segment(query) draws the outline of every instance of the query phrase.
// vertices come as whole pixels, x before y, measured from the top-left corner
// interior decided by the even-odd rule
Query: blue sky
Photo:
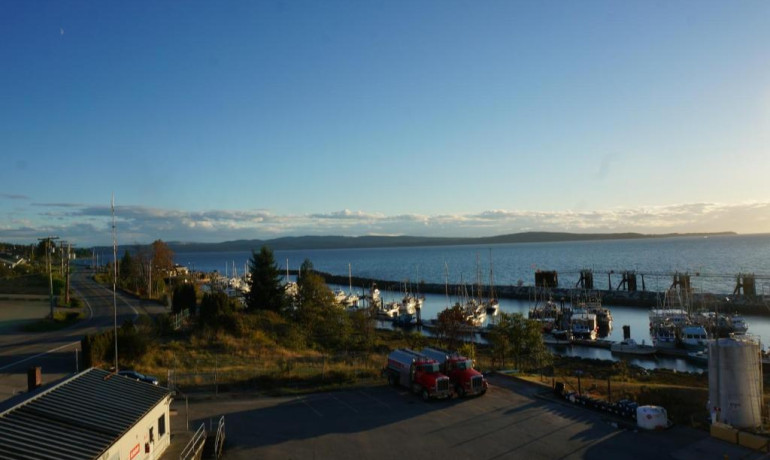
[[[110,198],[114,192],[120,242],[215,241],[305,234],[479,236],[537,230],[588,232],[638,231],[648,233],[734,230],[745,234],[770,231],[770,2],[719,2],[583,1],[511,2],[436,1],[136,2],[4,2],[0,4],[0,114],[0,241],[31,242],[50,233],[82,245],[110,243]]]

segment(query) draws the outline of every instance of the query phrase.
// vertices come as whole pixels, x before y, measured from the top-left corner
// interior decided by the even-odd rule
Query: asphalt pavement
[[[395,459],[444,459],[451,458],[506,459],[667,459],[690,460],[737,458],[750,459],[762,458],[762,454],[712,438],[705,432],[681,426],[654,432],[625,429],[613,417],[552,398],[547,389],[504,376],[492,375],[488,392],[481,397],[424,402],[404,389],[381,386],[292,397],[260,397],[219,395],[215,398],[189,401],[187,410],[184,399],[179,397],[172,403],[176,413],[172,418],[172,449],[161,458],[176,458],[184,443],[187,421],[191,431],[203,424],[216,426],[216,420],[225,416],[226,438],[224,459]]]

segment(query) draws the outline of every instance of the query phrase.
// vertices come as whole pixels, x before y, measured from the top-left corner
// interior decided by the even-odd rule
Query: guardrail
[[[180,460],[188,460],[198,458],[205,444],[206,438],[206,434],[205,423],[202,423],[186,446],[182,451],[180,455]]]

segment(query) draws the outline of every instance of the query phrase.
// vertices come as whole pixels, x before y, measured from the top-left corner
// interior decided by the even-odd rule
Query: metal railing
[[[202,423],[186,446],[182,451],[180,455],[180,460],[187,460],[197,458],[199,458],[198,454],[201,452],[205,444],[206,438],[206,432],[205,423]]]
[[[225,417],[221,416],[219,420],[215,439],[214,448],[214,458],[218,459],[222,456],[223,447],[225,439]]]

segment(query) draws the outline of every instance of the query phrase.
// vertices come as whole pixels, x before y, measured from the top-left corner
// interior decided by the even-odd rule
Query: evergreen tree
[[[185,309],[189,309],[190,314],[194,315],[196,306],[197,296],[195,285],[190,283],[185,283],[175,286],[172,297],[172,310],[174,313],[178,313]]]
[[[119,279],[121,286],[133,291],[135,291],[139,283],[139,268],[137,263],[128,250],[126,250],[123,257],[120,262],[119,269]]]
[[[208,293],[204,294],[200,304],[199,323],[200,326],[208,326],[214,328],[220,327],[220,317],[230,312],[231,308],[230,300],[224,292],[219,291],[219,292]]]
[[[259,253],[252,251],[252,257],[249,262],[251,275],[250,286],[250,290],[246,298],[247,308],[252,311],[259,310],[268,310],[278,312],[283,311],[286,301],[284,289],[281,283],[281,276],[280,271],[275,262],[272,250],[266,246],[262,246]]]

